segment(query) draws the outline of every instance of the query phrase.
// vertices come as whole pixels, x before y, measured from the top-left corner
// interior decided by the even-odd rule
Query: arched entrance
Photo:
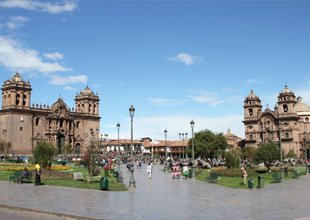
[[[75,146],[75,155],[76,153],[78,157],[79,157],[81,149],[81,147],[80,143],[77,143]]]
[[[62,134],[58,134],[57,138],[57,142],[58,154],[62,154],[63,149],[65,144],[65,136]]]

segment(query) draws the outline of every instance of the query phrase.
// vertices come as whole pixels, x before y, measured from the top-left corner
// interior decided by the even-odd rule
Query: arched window
[[[287,131],[285,134],[285,138],[289,138],[289,133]]]
[[[285,103],[285,105],[283,105],[283,110],[284,112],[288,112],[288,107]]]
[[[27,96],[25,95],[23,95],[23,106],[27,105],[26,104],[26,100]]]
[[[249,135],[251,142],[253,139],[253,135],[251,133],[250,136]]]
[[[307,116],[305,119],[306,124],[307,123],[309,123],[309,118]]]
[[[16,97],[16,105],[20,105],[19,104],[20,100],[19,102],[20,96],[20,94],[17,94]]]
[[[76,128],[79,128],[80,122],[81,121],[77,121],[76,124]]]
[[[36,118],[35,121],[36,126],[38,126],[40,121],[40,118]]]
[[[253,109],[251,107],[249,110],[249,115],[252,116],[253,114]]]

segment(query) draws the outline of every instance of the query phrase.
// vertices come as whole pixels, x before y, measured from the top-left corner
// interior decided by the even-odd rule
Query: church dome
[[[92,90],[87,86],[86,87],[82,92],[81,90],[80,95],[82,95],[93,96],[94,94]]]
[[[251,90],[250,94],[247,96],[245,100],[247,101],[248,100],[260,100],[258,96],[255,94],[253,90]]]
[[[282,91],[279,93],[284,95],[287,94],[294,94],[288,87],[286,84],[283,90],[282,88]]]
[[[297,102],[295,106],[295,111],[298,112],[310,112],[310,106],[302,102],[302,98],[300,96],[297,98]]]

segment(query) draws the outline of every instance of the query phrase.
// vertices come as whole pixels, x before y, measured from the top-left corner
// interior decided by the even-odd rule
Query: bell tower
[[[278,96],[278,100],[277,105],[278,103],[278,109],[277,109],[279,118],[280,117],[285,117],[294,114],[295,116],[295,109],[294,109],[296,102],[297,104],[296,98],[294,94],[290,89],[289,91],[287,84],[284,89],[280,92]]]
[[[87,86],[85,89],[78,94],[77,94],[75,98],[76,112],[81,113],[82,113],[99,116],[99,96],[94,94],[92,90]]]
[[[1,91],[2,89],[2,109],[13,109],[11,108],[20,109],[30,109],[31,93],[32,88],[29,82],[24,82],[19,73],[17,72],[10,80],[6,80],[3,85]]]
[[[257,119],[262,110],[261,101],[259,97],[251,90],[250,94],[245,98],[244,103],[244,120],[255,119]]]

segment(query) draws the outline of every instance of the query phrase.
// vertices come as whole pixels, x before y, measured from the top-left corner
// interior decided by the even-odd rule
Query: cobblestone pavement
[[[32,184],[16,184],[5,181],[0,181],[0,206],[3,205],[47,212],[60,213],[88,218],[103,219],[157,219],[227,219],[289,219],[310,220],[310,181],[310,174],[297,179],[277,184],[270,184],[263,189],[243,190],[225,188],[217,185],[189,179],[171,179],[170,174],[161,172],[159,164],[154,166],[154,173],[151,180],[147,179],[146,165],[140,169],[135,171],[136,184],[137,188],[131,189],[127,192],[111,192],[50,186],[35,186]],[[124,182],[128,186],[129,178],[129,173],[123,166]]]

